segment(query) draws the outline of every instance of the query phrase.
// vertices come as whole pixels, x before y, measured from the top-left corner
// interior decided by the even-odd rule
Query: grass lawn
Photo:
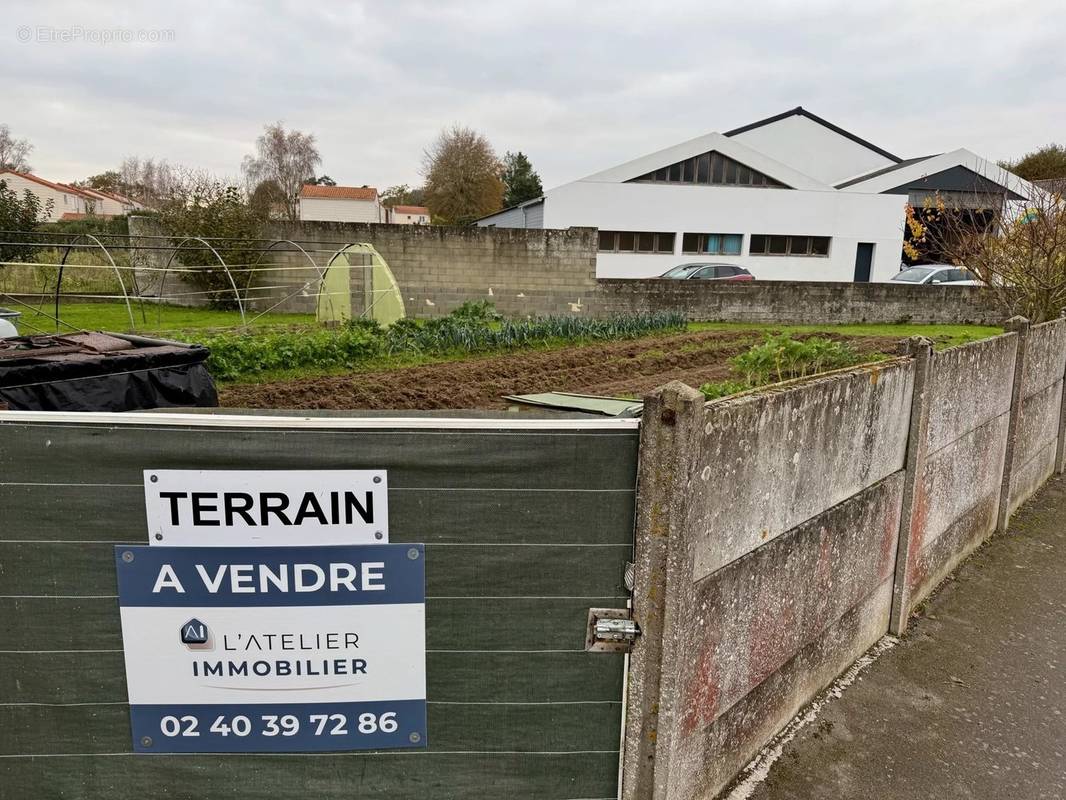
[[[240,326],[241,320],[238,311],[224,311],[202,308],[189,308],[153,303],[132,303],[135,325],[131,327],[126,305],[120,302],[110,303],[87,303],[61,302],[59,318],[68,324],[60,327],[61,332],[70,332],[71,328],[148,334],[155,333],[184,331],[208,328],[226,328]],[[42,331],[54,333],[57,325],[53,319],[54,306],[46,304],[39,312],[12,302],[10,298],[0,297],[0,305],[23,313],[16,323],[21,333],[30,334]],[[268,313],[251,324],[257,326],[315,324],[315,316],[311,314]],[[247,315],[249,320],[256,315],[250,311]]]
[[[714,330],[731,331],[752,330],[789,333],[833,333],[846,336],[866,336],[906,338],[913,336],[924,336],[934,340],[936,349],[945,349],[1001,334],[1004,330],[1000,327],[958,324],[960,325],[882,324],[815,325],[794,325],[778,326],[759,323],[737,323],[702,322],[689,324],[689,330]]]

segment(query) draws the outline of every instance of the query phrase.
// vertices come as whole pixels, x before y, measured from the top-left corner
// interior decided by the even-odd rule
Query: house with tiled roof
[[[108,217],[128,214],[143,207],[134,201],[119,194],[87,187],[76,187],[83,193],[94,199],[94,213],[98,216]]]
[[[0,180],[11,190],[21,196],[24,191],[29,191],[37,197],[44,207],[51,201],[50,215],[47,220],[51,222],[67,219],[78,219],[94,213],[96,199],[84,191],[65,184],[49,181],[32,174],[6,169],[0,169]]]
[[[387,221],[394,224],[415,225],[425,225],[430,223],[430,213],[428,207],[405,205],[393,205],[387,209]]]
[[[358,187],[314,185],[309,184],[302,187],[298,197],[299,219],[306,221],[329,221],[378,223],[386,221],[386,212],[382,205],[376,188],[367,186]]]

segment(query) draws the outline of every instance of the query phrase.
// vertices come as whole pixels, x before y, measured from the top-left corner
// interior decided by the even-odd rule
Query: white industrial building
[[[900,269],[906,203],[920,204],[936,191],[972,202],[1002,202],[1003,196],[1029,196],[1033,186],[966,150],[905,160],[798,107],[782,114],[724,133],[711,133],[551,189],[544,196],[479,220],[477,225],[513,228],[595,227],[601,231],[596,273],[600,277],[652,277],[685,262],[708,261],[740,264],[762,280],[886,281]]]

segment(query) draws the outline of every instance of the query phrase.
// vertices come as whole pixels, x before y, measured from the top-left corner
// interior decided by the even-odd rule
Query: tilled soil
[[[480,357],[428,365],[259,384],[234,384],[220,391],[220,404],[228,407],[290,409],[458,409],[503,407],[502,395],[560,391],[602,395],[639,397],[675,378],[695,387],[729,377],[728,359],[762,340],[762,331],[708,331],[586,345],[556,350]],[[847,338],[862,353],[891,351],[898,339],[876,337]]]

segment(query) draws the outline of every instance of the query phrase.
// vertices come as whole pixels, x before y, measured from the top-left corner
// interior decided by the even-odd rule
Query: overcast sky
[[[45,178],[71,181],[117,166],[126,155],[150,156],[234,176],[265,122],[278,120],[316,136],[323,160],[322,170],[343,185],[418,183],[421,152],[443,126],[457,122],[484,132],[498,151],[521,150],[529,156],[547,188],[704,133],[729,129],[799,105],[905,158],[965,147],[991,159],[1012,158],[1051,141],[1066,141],[1066,15],[1056,0],[1020,2],[749,2],[621,1],[455,2],[188,2],[167,3],[45,2],[7,3],[0,24],[0,121],[35,145],[30,163]],[[113,34],[113,29],[163,41],[139,43],[84,41]],[[82,41],[48,41],[67,35]]]

